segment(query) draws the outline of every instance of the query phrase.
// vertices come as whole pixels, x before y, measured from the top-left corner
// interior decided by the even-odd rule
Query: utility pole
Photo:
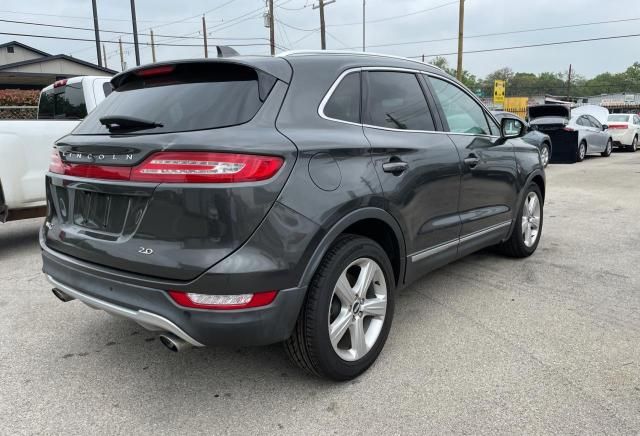
[[[366,50],[366,0],[363,0],[362,11],[362,51],[365,52]]]
[[[156,58],[155,47],[153,30],[151,28],[150,30],[151,47],[152,53],[152,60],[155,64],[156,61]]]
[[[273,57],[275,54],[275,29],[274,4],[273,0],[268,0],[269,8],[269,13],[268,20],[269,18],[270,40],[270,52]]]
[[[104,67],[107,68],[108,68],[107,63],[107,58],[106,51],[104,43],[102,45],[103,63]]]
[[[205,16],[203,14],[202,19],[202,29],[204,41],[204,57],[208,59],[208,52],[207,37],[207,33]]]
[[[119,49],[121,64],[121,71],[124,71],[125,67],[124,60],[123,48],[121,38],[119,38]]]
[[[458,80],[462,80],[462,73],[463,69],[462,65],[463,55],[463,44],[464,22],[464,0],[460,0],[459,13],[459,28],[458,43],[457,66],[457,71],[456,76]]]
[[[96,46],[97,57],[98,65],[102,67],[102,59],[100,47],[100,42],[99,29],[97,11],[97,7],[96,0],[92,0],[93,14],[94,26]]]
[[[130,0],[131,8],[132,19],[133,29],[133,34],[135,51],[136,65],[139,66],[140,64],[140,60],[139,47],[138,38],[137,25],[135,7],[135,0]]]
[[[325,6],[335,2],[337,0],[330,0],[325,2],[325,0],[320,0],[318,5],[313,4],[312,9],[320,9],[320,19],[321,41],[321,49],[326,51],[326,44],[325,25],[325,21],[324,8]]]
[[[570,64],[568,72],[567,89],[567,97],[569,100],[570,96],[571,85],[572,71],[572,65]]]

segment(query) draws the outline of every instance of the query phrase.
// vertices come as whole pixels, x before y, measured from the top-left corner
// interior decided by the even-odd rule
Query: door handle
[[[393,173],[391,174],[397,175],[403,172],[408,169],[408,163],[401,161],[391,161],[393,162],[388,162],[383,164],[382,167],[383,171],[389,173]]]
[[[476,167],[479,162],[479,161],[478,157],[472,154],[465,158],[464,161],[465,165],[472,169]]]

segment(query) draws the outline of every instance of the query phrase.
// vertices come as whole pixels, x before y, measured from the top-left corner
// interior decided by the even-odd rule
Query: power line
[[[29,25],[67,29],[89,31],[94,31],[93,28],[60,25],[22,21],[0,19],[0,22],[12,23]],[[195,37],[190,36],[172,35],[154,34],[154,36],[176,39],[201,39],[201,36]],[[236,40],[258,40],[256,39],[267,40],[263,37],[254,37],[256,38],[242,37],[238,38],[232,37],[226,37],[224,38],[211,38],[213,39]],[[100,29],[100,33],[110,33],[120,35],[133,35],[133,32],[126,32],[110,30]]]
[[[607,24],[636,21],[640,20],[640,16],[636,18],[620,19],[594,22],[582,23],[567,25],[517,30],[501,32],[490,33],[465,36],[464,39],[470,39],[486,37],[507,35],[550,30],[581,27],[594,25]],[[459,39],[456,35],[455,37],[450,37],[435,39],[394,43],[389,43],[373,45],[366,45],[371,48],[396,46],[449,41]],[[353,47],[347,47],[350,49],[360,48],[358,45]]]
[[[0,10],[0,12],[4,13],[8,13],[20,15],[41,16],[55,17],[69,19],[79,19],[91,21],[93,19],[90,17],[76,16],[62,15],[56,14],[36,13],[22,12],[16,11]],[[128,23],[132,20],[128,19],[104,18],[100,18],[101,21],[107,21],[126,22]],[[144,20],[137,20],[141,22],[158,23],[167,23],[166,21]]]
[[[385,18],[378,19],[366,21],[367,24],[388,21],[421,14],[455,4],[459,4],[459,0],[456,0],[429,8],[405,14],[398,15]],[[357,22],[345,23],[340,23],[327,25],[327,27],[335,27],[357,25],[362,25],[362,20]]]
[[[505,47],[464,51],[465,55],[466,54],[501,51],[506,50],[510,50],[526,48],[539,47],[577,43],[606,40],[622,39],[636,37],[640,36],[640,34],[628,34],[626,35],[621,35],[602,37],[573,40],[559,41],[544,43]],[[429,57],[445,56],[452,55],[456,55],[458,52],[448,52],[450,53],[431,54],[426,56]],[[421,58],[422,54],[418,56],[411,56],[408,58]]]
[[[96,41],[94,39],[70,37],[30,34],[20,33],[0,32],[0,35],[18,36],[38,38],[62,40],[94,42]],[[202,44],[178,44],[160,43],[156,42],[155,45],[160,46],[187,47],[202,47]],[[243,43],[239,44],[232,44],[235,46],[267,46],[270,44],[264,43]],[[107,43],[118,44],[120,41],[106,40],[101,41]],[[134,42],[122,41],[122,44],[134,45]],[[139,45],[150,46],[150,43],[144,42],[140,42]]]
[[[317,30],[317,28],[307,29],[294,26],[286,23],[279,19],[276,19],[277,22],[283,26],[286,27],[296,30],[306,32],[313,32]]]

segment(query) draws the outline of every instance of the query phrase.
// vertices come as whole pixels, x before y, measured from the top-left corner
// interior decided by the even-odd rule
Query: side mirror
[[[607,124],[603,124],[602,126],[602,130],[604,131],[608,129],[609,127]]]
[[[512,138],[516,138],[522,136],[525,130],[525,124],[518,119],[514,118],[504,117],[501,122],[501,127],[502,137],[507,139]]]

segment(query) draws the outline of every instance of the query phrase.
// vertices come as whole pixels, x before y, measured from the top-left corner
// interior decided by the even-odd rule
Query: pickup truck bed
[[[38,112],[38,120],[0,120],[0,222],[43,216],[46,210],[45,187],[45,177],[50,160],[52,147],[55,141],[69,133],[78,125],[83,117],[94,109],[110,90],[109,77],[85,76],[57,82],[43,89],[40,96]]]

